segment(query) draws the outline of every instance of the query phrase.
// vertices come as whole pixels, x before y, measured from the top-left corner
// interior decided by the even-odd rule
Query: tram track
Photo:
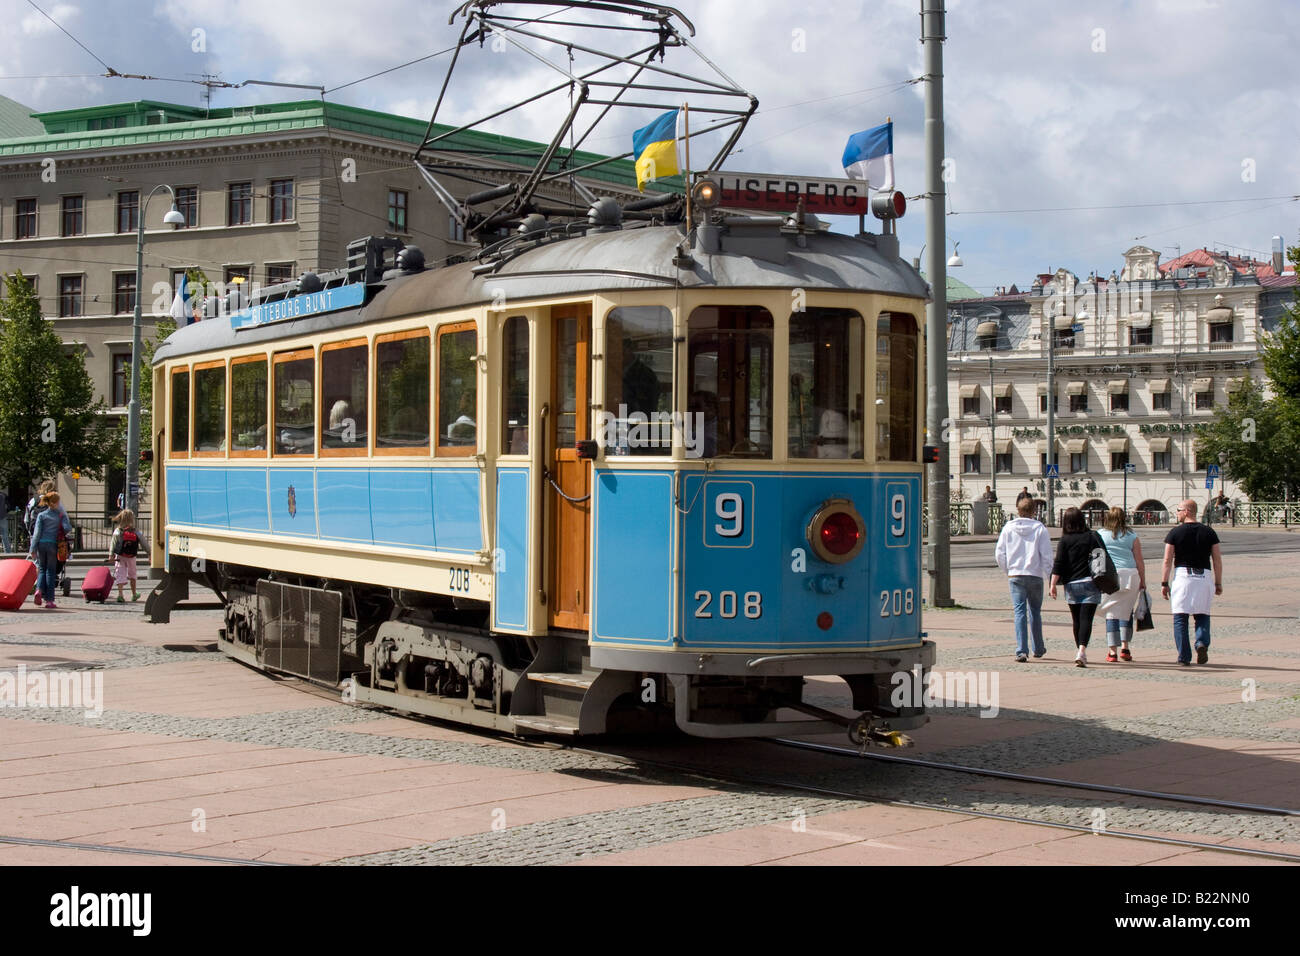
[[[765,786],[815,796],[849,800],[860,803],[945,812],[969,817],[995,820],[1164,845],[1186,849],[1210,851],[1300,864],[1300,854],[1242,847],[1121,830],[1039,819],[1017,815],[914,800],[898,799],[804,784],[768,777],[726,773],[697,766],[558,743],[552,745],[572,752],[622,761],[634,766],[651,767],[721,784]],[[1200,801],[1210,801],[1210,805],[1223,807],[1224,803],[1205,798],[1188,799],[1178,794],[1168,794],[1159,799],[1202,805]],[[1268,812],[1274,815],[1300,815],[1297,811],[1274,808],[1265,808],[1253,812]],[[1122,788],[1109,788],[1113,792],[1126,792],[1136,795],[1152,793],[1147,791],[1126,791]],[[788,742],[779,737],[770,742],[780,745]],[[1069,781],[1053,783],[1057,786],[1071,786]],[[1226,806],[1246,807],[1251,805],[1230,803]],[[1001,775],[999,771],[988,771],[989,775]],[[859,756],[858,751],[846,751],[853,756]],[[971,772],[978,772],[978,768],[964,768]],[[846,750],[827,746],[830,751]],[[945,769],[943,765],[934,765],[939,769]]]
[[[17,845],[146,856],[202,862],[248,866],[289,866],[293,864],[192,853],[159,849],[88,843],[12,836],[0,834],[0,845]]]

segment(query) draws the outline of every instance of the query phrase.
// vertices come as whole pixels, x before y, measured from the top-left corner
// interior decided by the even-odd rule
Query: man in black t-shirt
[[[1166,536],[1162,578],[1162,596],[1171,601],[1174,623],[1174,635],[1179,665],[1190,665],[1192,651],[1188,637],[1188,615],[1193,616],[1195,625],[1195,648],[1198,665],[1207,663],[1210,640],[1210,611],[1213,597],[1222,593],[1222,562],[1219,539],[1214,530],[1196,521],[1197,504],[1191,500],[1185,500],[1176,509],[1179,524]]]

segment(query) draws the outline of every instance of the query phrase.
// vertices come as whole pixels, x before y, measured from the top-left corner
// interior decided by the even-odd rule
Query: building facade
[[[154,334],[156,317],[168,314],[180,275],[197,268],[224,293],[228,288],[290,281],[303,273],[343,267],[347,242],[366,235],[390,235],[421,248],[430,267],[477,249],[413,166],[412,152],[428,133],[428,122],[315,100],[212,110],[148,101],[28,115],[7,99],[0,117],[0,273],[22,272],[34,284],[44,315],[53,322],[66,347],[82,349],[89,372],[113,419],[125,415],[129,398],[133,316],[136,295],[142,295],[146,339]],[[544,148],[538,144],[471,130],[446,141],[465,164],[519,164]],[[62,477],[60,488],[72,511],[112,511],[124,483],[124,462],[101,483]],[[624,161],[586,171],[578,180],[591,193],[625,200],[638,196],[632,164]],[[173,186],[185,225],[175,228],[161,224],[170,199],[159,183]],[[137,225],[145,217],[143,288],[135,287]],[[458,181],[448,189],[459,199],[483,186],[477,181]],[[538,198],[574,199],[567,184],[542,191]],[[601,158],[579,152],[573,166]]]
[[[1229,498],[1241,496],[1236,486],[1206,488],[1216,462],[1200,461],[1195,450],[1196,437],[1247,378],[1264,379],[1259,356],[1260,336],[1275,324],[1295,285],[1294,272],[1277,273],[1270,264],[1199,250],[1161,265],[1157,252],[1137,245],[1125,252],[1123,269],[1103,279],[1094,275],[1082,280],[1066,269],[1038,276],[1030,290],[965,301],[950,311],[949,344],[950,472],[955,493],[966,500],[978,498],[991,484],[1005,506],[1026,486],[1040,502],[1046,498],[1048,453],[1047,405],[1054,401],[1055,460],[1060,472],[1053,493],[1057,512],[1074,505],[1094,514],[1112,505],[1124,505],[1138,522],[1170,521],[1175,503],[1188,497],[1203,502],[1225,490]]]

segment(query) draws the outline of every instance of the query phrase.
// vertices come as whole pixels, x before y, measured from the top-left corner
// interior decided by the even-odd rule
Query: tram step
[[[526,675],[530,680],[546,684],[553,684],[584,691],[590,688],[597,676],[596,674],[557,672],[535,672]]]
[[[539,716],[522,715],[514,717],[517,730],[558,735],[576,735],[578,731],[578,723],[576,718],[568,718],[560,716]]]

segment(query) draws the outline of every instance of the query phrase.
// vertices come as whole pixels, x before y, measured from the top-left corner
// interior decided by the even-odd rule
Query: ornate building
[[[1066,269],[1038,276],[1028,293],[1015,292],[958,303],[950,312],[949,347],[950,469],[957,492],[967,499],[979,497],[986,485],[996,484],[1000,502],[1010,503],[1025,485],[1039,499],[1046,497],[1047,403],[1054,401],[1056,456],[1060,477],[1054,491],[1057,511],[1074,504],[1092,512],[1125,502],[1138,520],[1167,521],[1176,501],[1189,497],[1204,501],[1222,489],[1207,490],[1207,468],[1219,464],[1196,459],[1195,436],[1248,377],[1262,379],[1258,342],[1285,307],[1296,281],[1294,272],[1277,273],[1271,264],[1199,249],[1161,265],[1156,251],[1137,245],[1125,252],[1123,269],[1103,279],[1093,274],[1082,280]],[[1049,385],[1049,350],[1056,366]]]

